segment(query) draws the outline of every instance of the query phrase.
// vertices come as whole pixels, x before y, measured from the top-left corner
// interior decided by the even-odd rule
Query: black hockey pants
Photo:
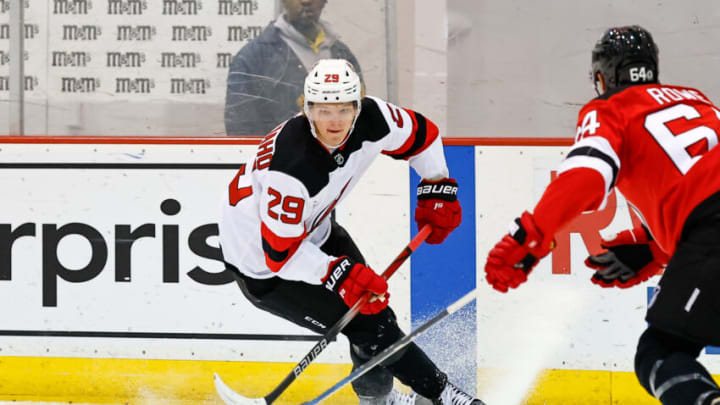
[[[650,303],[646,319],[650,325],[640,338],[635,359],[635,370],[639,380],[646,390],[666,405],[683,405],[688,404],[707,405],[720,396],[720,389],[704,366],[696,360],[705,345],[720,345],[720,192],[714,194],[693,209],[685,222],[681,238]]]
[[[261,280],[248,277],[242,274],[234,266],[225,263],[235,276],[240,287],[247,298],[257,307],[322,335],[350,309],[337,295],[320,285],[315,285],[302,282],[284,280],[278,277]],[[444,388],[447,378],[416,344],[410,343],[404,350],[353,383],[353,388],[358,395],[372,397],[380,397],[390,392],[394,376],[419,394],[427,398],[437,398]],[[341,331],[349,339],[351,346],[351,357],[355,367],[377,354],[404,336],[397,323],[394,311],[389,307],[379,313],[372,315],[359,314]],[[346,255],[360,262],[366,262],[350,236],[345,229],[333,221],[330,235],[327,241],[321,246],[321,250],[329,255],[338,256]]]

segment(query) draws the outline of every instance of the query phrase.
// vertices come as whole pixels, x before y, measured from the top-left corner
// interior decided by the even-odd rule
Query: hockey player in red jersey
[[[219,226],[222,250],[228,268],[232,270],[244,295],[257,307],[321,334],[338,321],[367,290],[384,298],[368,303],[342,332],[350,341],[353,364],[358,366],[404,336],[388,303],[387,282],[370,268],[347,231],[335,221],[331,214],[337,203],[347,196],[374,159],[381,154],[408,161],[423,180],[419,183],[416,219],[419,227],[429,224],[433,228],[427,243],[441,243],[461,222],[461,210],[457,197],[457,183],[449,175],[437,127],[420,113],[401,108],[377,98],[362,96],[361,83],[351,64],[343,59],[320,60],[307,75],[304,90],[304,113],[279,125],[260,143],[256,157],[242,167],[230,184],[224,202]],[[411,345],[352,384],[362,404],[410,404],[416,401],[416,394],[402,394],[392,388],[393,376],[436,405],[482,404],[453,385],[416,344]]]
[[[720,390],[708,372],[696,359],[707,344],[720,345],[720,150],[717,146],[720,132],[720,110],[701,92],[692,88],[660,84],[658,80],[658,51],[649,32],[637,25],[608,29],[592,51],[592,77],[599,95],[580,110],[575,143],[532,213],[525,212],[512,223],[510,232],[490,251],[485,268],[487,281],[497,290],[504,292],[523,283],[538,261],[549,253],[554,246],[553,235],[581,212],[601,209],[609,192],[616,186],[643,220],[643,226],[620,233],[610,240],[602,241],[605,252],[588,258],[586,264],[597,270],[590,280],[602,287],[630,287],[648,279],[667,266],[647,312],[648,327],[639,339],[635,360],[635,373],[646,391],[666,405],[707,405],[720,403]]]

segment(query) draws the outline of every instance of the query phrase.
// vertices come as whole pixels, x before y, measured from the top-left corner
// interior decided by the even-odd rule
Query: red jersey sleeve
[[[619,117],[603,99],[596,99],[587,104],[579,113],[575,142],[558,168],[558,176],[547,188],[534,210],[534,216],[540,230],[546,234],[553,234],[566,225],[575,217],[586,211],[603,209],[608,195],[616,184],[620,168],[622,141],[622,124]]]
[[[575,142],[569,151],[566,158],[559,167],[558,175],[577,168],[585,168],[593,170],[600,174],[604,181],[604,189],[606,198],[616,184],[621,165],[621,158],[623,142],[623,130],[624,126],[619,115],[614,112],[612,105],[601,99],[595,99],[586,105],[579,113]],[[592,208],[597,209],[604,207],[605,197],[599,206]]]

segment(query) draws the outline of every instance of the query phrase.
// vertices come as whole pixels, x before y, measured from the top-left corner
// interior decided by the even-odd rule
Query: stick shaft
[[[306,402],[302,405],[315,405],[326,399],[333,394],[348,384],[356,380],[393,355],[415,339],[436,323],[473,301],[476,297],[477,289],[470,292],[421,325],[408,335],[399,340],[365,363],[353,371],[350,375],[343,379],[314,399],[309,402]]]
[[[350,310],[343,315],[312,348],[276,388],[265,397],[267,404],[272,404],[287,388],[310,364],[344,328],[359,312],[361,308],[373,295],[368,292],[362,296]],[[389,279],[406,260],[429,235],[431,231],[431,227],[426,224],[381,275],[385,280]]]

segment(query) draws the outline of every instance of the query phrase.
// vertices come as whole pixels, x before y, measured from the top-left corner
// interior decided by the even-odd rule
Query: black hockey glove
[[[625,230],[616,235],[613,239],[608,240],[602,239],[601,246],[608,250],[598,255],[591,255],[586,259],[585,264],[596,271],[590,280],[595,284],[605,288],[611,287],[628,288],[645,281],[662,271],[666,265],[668,257],[652,239],[645,227],[641,226],[631,230]]]

